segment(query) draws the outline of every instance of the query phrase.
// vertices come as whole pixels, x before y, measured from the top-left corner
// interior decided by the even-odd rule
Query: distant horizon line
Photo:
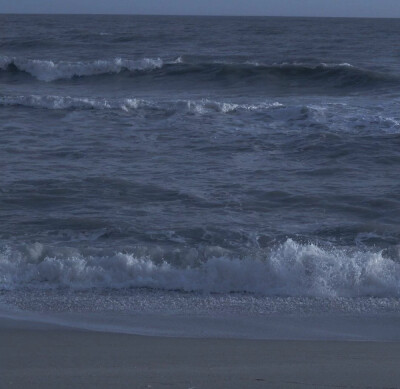
[[[246,15],[228,14],[174,14],[170,14],[132,13],[77,13],[65,13],[61,12],[47,13],[42,13],[30,12],[26,13],[18,12],[0,12],[0,15],[21,15],[30,16],[28,15],[37,16],[63,16],[61,15],[70,16],[140,16],[163,17],[231,17],[266,18],[318,18],[341,19],[399,19],[400,17],[388,16],[326,16],[304,15],[254,15],[250,14]]]

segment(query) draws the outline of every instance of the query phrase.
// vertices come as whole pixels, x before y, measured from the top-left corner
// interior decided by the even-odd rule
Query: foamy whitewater
[[[400,316],[400,66],[395,48],[399,39],[399,20],[97,16],[26,16],[0,15],[0,306],[0,314],[80,326],[87,328],[127,332],[195,336],[228,336],[274,338],[400,339],[397,323]],[[362,326],[354,323],[378,323],[385,318],[386,333],[379,330],[380,325]]]

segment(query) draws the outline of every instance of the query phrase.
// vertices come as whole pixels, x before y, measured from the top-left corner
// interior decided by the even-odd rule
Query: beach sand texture
[[[25,388],[37,389],[88,388],[180,388],[184,389],[195,388],[305,388],[309,387],[322,388],[400,388],[400,342],[339,342],[317,341],[275,341],[259,340],[174,338],[141,336],[73,330],[55,326],[2,319],[0,323],[0,389]]]

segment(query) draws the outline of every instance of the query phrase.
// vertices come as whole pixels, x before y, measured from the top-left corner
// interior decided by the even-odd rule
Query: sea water
[[[270,321],[289,322],[317,316],[326,323],[337,317],[385,318],[395,326],[400,315],[400,56],[397,48],[400,37],[400,20],[384,19],[254,18],[205,17],[0,15],[0,302],[23,316],[70,318],[85,317],[86,323],[95,321],[98,328],[113,324],[105,317],[121,317],[117,328],[135,332],[140,328],[162,334],[181,328],[179,334],[271,337]],[[278,336],[298,337],[292,326]],[[134,325],[144,314],[146,325]]]

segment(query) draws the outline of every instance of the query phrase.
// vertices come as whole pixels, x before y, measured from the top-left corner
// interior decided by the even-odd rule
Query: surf
[[[200,60],[186,59],[182,57],[167,60],[159,58],[123,59],[125,58],[101,59],[90,61],[61,61],[0,57],[0,71],[7,74],[26,74],[42,82],[51,82],[63,80],[81,79],[99,77],[121,76],[126,78],[143,77],[151,75],[161,78],[193,79],[193,81],[226,82],[233,85],[243,83],[254,86],[265,87],[276,85],[290,86],[290,83],[297,82],[310,87],[315,86],[329,86],[337,88],[377,87],[388,84],[392,86],[400,83],[399,79],[395,75],[366,69],[354,66],[348,63],[331,63],[317,62],[313,63],[299,62],[265,63],[249,60],[242,62],[235,62],[216,60],[211,59],[205,62]]]
[[[0,290],[14,290],[24,288],[85,290],[95,288],[144,288],[190,292],[215,293],[247,293],[264,296],[305,297],[400,297],[400,264],[393,259],[386,257],[382,251],[373,251],[335,247],[324,247],[311,243],[305,245],[289,239],[283,243],[263,252],[240,257],[216,251],[214,255],[187,266],[164,260],[154,260],[150,257],[141,257],[132,253],[117,251],[113,254],[95,255],[68,248],[60,249],[48,247],[37,243],[20,250],[5,246],[0,254]]]

